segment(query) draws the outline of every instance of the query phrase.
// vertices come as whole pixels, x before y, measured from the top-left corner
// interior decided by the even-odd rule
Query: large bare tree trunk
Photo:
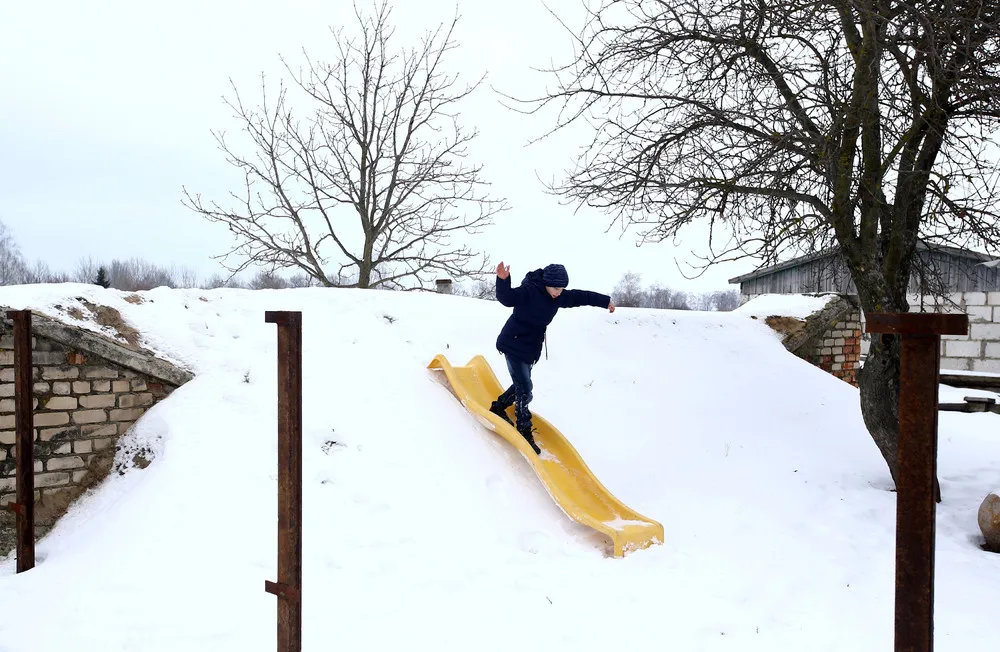
[[[560,104],[556,130],[582,118],[598,128],[574,170],[549,190],[583,205],[612,212],[625,225],[652,225],[642,236],[651,243],[679,237],[690,223],[707,224],[710,233],[703,267],[753,256],[763,268],[799,254],[832,249],[845,259],[865,312],[908,312],[907,291],[912,270],[923,265],[914,250],[922,244],[1000,251],[1000,189],[988,137],[1000,120],[1000,25],[995,2],[910,3],[899,0],[835,0],[799,3],[698,0],[619,0],[590,7],[571,63],[553,68],[559,87],[523,104],[532,113],[550,104]],[[901,342],[894,337],[875,342],[859,378],[863,418],[893,477],[897,478]]]
[[[900,392],[901,388],[900,377],[902,342],[899,336],[884,334],[875,334],[872,338],[867,358],[857,377],[860,394],[860,407],[866,427],[888,466],[894,485],[898,486],[898,453]],[[863,283],[859,287],[859,297],[866,312],[908,312],[909,308],[906,300],[898,297],[894,300],[885,298]],[[941,502],[941,491],[939,482],[936,477],[934,483],[935,501]]]
[[[867,358],[857,377],[860,391],[861,410],[867,428],[888,466],[894,483],[898,481],[897,471],[898,467],[897,451],[899,419],[900,365],[900,340],[896,337],[875,335],[872,340]]]
[[[898,451],[901,343],[899,336],[874,336],[865,364],[858,373],[862,415],[867,428],[888,466],[894,485],[898,485]],[[935,500],[941,503],[942,497],[939,479],[935,478],[934,485]]]

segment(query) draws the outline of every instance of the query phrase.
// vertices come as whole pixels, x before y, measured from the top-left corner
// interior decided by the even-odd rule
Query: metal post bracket
[[[278,597],[292,600],[298,602],[300,599],[300,593],[297,588],[281,583],[265,581],[265,591]]]

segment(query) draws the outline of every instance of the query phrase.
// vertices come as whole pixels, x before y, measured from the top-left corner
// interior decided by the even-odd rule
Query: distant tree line
[[[320,286],[320,282],[304,273],[286,277],[272,271],[260,270],[248,280],[231,275],[218,274],[200,280],[197,273],[187,268],[161,266],[137,257],[98,262],[91,257],[81,258],[71,273],[54,271],[43,261],[27,262],[8,227],[0,220],[0,285],[77,282],[88,283],[130,292],[150,290],[158,287],[212,289],[220,288],[259,289],[281,289]],[[736,290],[702,293],[681,292],[655,284],[647,288],[642,286],[639,273],[626,272],[610,295],[617,306],[683,310],[730,311],[739,306],[740,296]],[[491,275],[455,284],[452,293],[458,296],[495,301],[495,281]]]
[[[192,269],[161,266],[137,257],[122,259],[116,258],[109,261],[97,261],[90,257],[81,258],[72,272],[53,271],[44,261],[29,262],[25,259],[18,244],[7,226],[0,220],[0,285],[77,282],[94,284],[124,291],[143,291],[158,287],[211,289],[220,288],[265,289],[279,289],[310,286],[310,278],[303,274],[286,277],[264,270],[259,271],[248,279],[244,279],[230,275],[216,274],[202,281]]]
[[[731,311],[740,306],[740,293],[736,290],[724,290],[708,292],[688,292],[680,291],[656,284],[643,288],[640,274],[631,271],[624,274],[612,293],[612,300],[618,307],[634,307],[656,309],[714,311]]]
[[[735,290],[704,292],[686,292],[674,290],[657,284],[646,287],[642,286],[640,273],[628,272],[623,275],[610,296],[617,307],[634,307],[656,309],[713,311],[731,311],[740,306],[740,292]],[[453,295],[488,300],[496,300],[494,279],[492,277],[456,285],[452,291]]]

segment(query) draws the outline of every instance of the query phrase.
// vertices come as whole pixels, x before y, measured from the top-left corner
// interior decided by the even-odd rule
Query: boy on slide
[[[505,412],[513,403],[515,407],[516,428],[538,455],[541,450],[534,441],[531,417],[528,406],[532,399],[531,369],[541,356],[546,329],[559,309],[586,306],[605,308],[614,313],[615,307],[609,296],[585,290],[567,290],[568,275],[564,265],[554,264],[527,273],[518,288],[511,288],[509,266],[505,267],[501,261],[497,267],[496,296],[501,305],[514,309],[500,333],[496,342],[497,350],[505,356],[512,384],[491,406],[490,411],[511,423]]]

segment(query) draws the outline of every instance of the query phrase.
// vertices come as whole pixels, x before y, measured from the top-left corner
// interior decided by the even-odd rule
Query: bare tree
[[[31,284],[64,283],[71,280],[68,274],[60,272],[53,272],[47,263],[38,259],[36,262],[29,266],[25,267],[23,283]]]
[[[692,303],[692,298],[688,293],[674,290],[655,284],[644,292],[645,299],[644,306],[656,309],[681,310],[690,310],[693,308]]]
[[[311,287],[317,284],[316,283],[315,279],[306,274],[295,274],[288,279],[288,286],[292,288],[300,288]]]
[[[997,250],[1000,234],[998,179],[987,140],[1000,119],[1000,5],[992,1],[802,0],[766,3],[747,0],[608,0],[590,10],[573,62],[555,70],[559,88],[536,101],[533,111],[553,102],[561,106],[559,127],[584,117],[598,124],[596,135],[576,169],[550,189],[582,204],[603,208],[627,223],[646,224],[645,239],[653,242],[677,235],[682,227],[697,220],[711,227],[705,264],[751,256],[769,265],[783,257],[833,246],[845,261],[865,312],[907,312],[907,291],[918,242]],[[900,343],[897,337],[876,338],[858,377],[865,423],[896,480]]]
[[[685,292],[672,289],[655,283],[647,288],[642,286],[640,273],[627,272],[622,277],[611,294],[614,302],[617,306],[632,307],[638,307],[665,310],[692,310],[693,302],[697,302],[697,297]]]
[[[612,293],[612,299],[616,306],[623,307],[639,307],[643,306],[644,300],[643,291],[641,285],[641,275],[633,272],[626,272],[614,289]]]
[[[472,296],[478,298],[492,301],[496,301],[496,284],[495,280],[479,279],[474,282],[472,289]]]
[[[254,290],[267,289],[284,289],[290,286],[289,282],[284,278],[272,271],[268,270],[261,270],[252,278],[248,284],[249,288]]]
[[[21,253],[20,248],[7,225],[0,220],[0,285],[15,285],[25,283],[26,279],[26,265]]]
[[[125,291],[141,291],[163,286],[173,288],[193,288],[199,286],[196,272],[188,268],[164,267],[137,257],[126,259],[114,259],[109,263],[98,261],[89,256],[78,260],[76,268],[71,275],[60,275],[80,283],[95,283]]]
[[[712,291],[700,293],[697,298],[698,309],[706,311],[731,311],[739,307],[741,298],[739,291],[733,290],[726,290],[724,291]]]
[[[289,278],[284,277],[271,270],[261,270],[248,282],[247,287],[251,289],[279,289],[312,287],[315,283],[315,279],[305,274],[298,274],[294,275]]]
[[[108,267],[108,275],[111,282],[111,287],[125,291],[137,291],[150,290],[157,287],[177,288],[177,283],[172,270],[160,267],[148,261],[134,257],[126,260],[114,259]]]
[[[479,86],[458,87],[457,77],[445,73],[445,57],[457,47],[451,36],[458,18],[424,37],[418,48],[394,52],[389,8],[383,3],[371,18],[355,10],[360,27],[360,39],[348,38],[341,29],[333,31],[336,58],[331,64],[306,58],[306,69],[295,72],[284,64],[308,111],[296,112],[284,82],[272,100],[262,86],[263,102],[259,109],[247,109],[234,85],[235,101],[228,102],[254,143],[255,156],[240,155],[220,133],[215,138],[230,163],[244,171],[247,187],[230,208],[185,192],[185,204],[209,220],[227,225],[240,244],[220,258],[236,257],[240,262],[230,269],[240,271],[251,266],[296,270],[317,280],[320,285],[399,288],[421,286],[441,273],[457,279],[486,271],[487,263],[467,247],[452,243],[452,236],[476,232],[507,206],[505,200],[488,198],[480,167],[466,165],[467,148],[477,134],[460,127],[456,105]]]
[[[100,270],[103,266],[88,255],[86,258],[80,258],[72,275],[72,280],[79,283],[94,283],[98,276]],[[105,267],[105,274],[108,272]]]
[[[178,281],[177,287],[184,288],[193,288],[198,287],[198,277],[197,272],[189,268],[184,267],[177,271],[171,270],[172,274]]]
[[[215,274],[200,285],[204,289],[232,288],[241,289],[246,289],[246,284],[233,275],[227,275]]]
[[[98,261],[89,256],[79,259],[72,273],[53,271],[47,263],[40,260],[30,264],[23,259],[19,247],[7,227],[0,220],[0,285],[74,282],[100,285],[127,291],[149,290],[159,286],[192,288],[199,286],[196,272],[187,268],[165,268],[136,257],[127,260],[113,259],[109,265]],[[219,284],[234,287],[240,284],[220,277]]]
[[[714,291],[710,296],[711,310],[718,311],[732,311],[739,307],[741,298],[740,292],[736,290]]]
[[[459,296],[489,300],[496,300],[496,286],[495,281],[491,278],[478,278],[470,283],[469,285],[459,284],[453,289],[452,294]]]

